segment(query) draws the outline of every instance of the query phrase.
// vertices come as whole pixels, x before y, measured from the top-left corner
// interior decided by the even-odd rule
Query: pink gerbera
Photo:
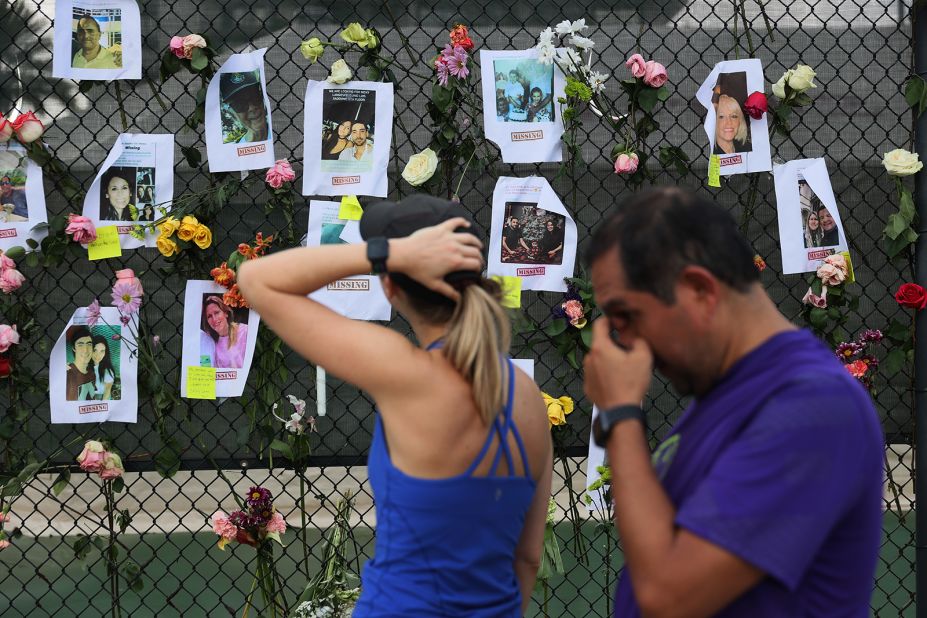
[[[460,79],[465,79],[469,74],[469,69],[467,68],[468,54],[462,47],[458,46],[454,48],[453,55],[447,59],[447,64],[450,74]]]
[[[142,290],[135,283],[123,282],[122,281],[115,284],[112,290],[113,305],[123,314],[133,314],[137,312],[141,305]]]
[[[447,63],[443,62],[437,63],[436,72],[438,77],[438,81],[441,86],[447,86],[449,75],[449,71]]]

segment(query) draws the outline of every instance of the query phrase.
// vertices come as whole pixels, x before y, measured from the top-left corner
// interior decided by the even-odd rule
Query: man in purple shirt
[[[759,282],[751,248],[726,210],[682,190],[673,188],[644,193],[630,199],[596,231],[587,255],[597,302],[606,317],[595,322],[593,343],[585,362],[585,392],[601,411],[593,426],[596,439],[608,448],[616,522],[627,566],[616,590],[615,616],[826,616],[867,617],[880,542],[883,435],[869,395],[825,346],[782,316]],[[640,403],[648,391],[654,366],[682,394],[695,399],[651,458]]]

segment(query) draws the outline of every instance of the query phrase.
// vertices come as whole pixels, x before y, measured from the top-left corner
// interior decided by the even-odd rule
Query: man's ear
[[[684,267],[677,278],[676,291],[677,299],[685,299],[692,302],[697,306],[702,308],[706,317],[713,315],[722,294],[722,284],[712,273],[703,267],[691,264]]]

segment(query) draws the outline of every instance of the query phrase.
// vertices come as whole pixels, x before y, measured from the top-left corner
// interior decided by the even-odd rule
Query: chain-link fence
[[[352,20],[377,29],[397,80],[389,197],[410,192],[398,175],[409,156],[428,145],[432,132],[425,105],[431,93],[430,63],[455,23],[467,23],[478,49],[524,49],[534,45],[539,31],[564,19],[585,18],[596,44],[596,66],[612,74],[606,91],[615,96],[627,56],[638,51],[668,66],[672,95],[654,114],[659,127],[647,140],[649,148],[678,145],[693,163],[685,175],[650,162],[659,184],[681,184],[709,194],[741,218],[750,178],[734,176],[719,189],[708,189],[703,112],[693,95],[717,61],[754,56],[761,59],[769,83],[800,61],[818,71],[811,105],[793,116],[791,135],[772,139],[776,160],[825,157],[855,262],[859,307],[845,327],[851,337],[865,328],[886,328],[891,319],[908,320],[890,294],[908,275],[908,266],[888,260],[879,238],[896,199],[879,161],[883,152],[911,144],[910,114],[901,92],[911,66],[911,24],[908,5],[890,0],[715,2],[654,1],[492,2],[485,0],[390,2],[347,0],[342,2],[140,3],[145,80],[95,85],[51,78],[54,2],[5,1],[0,21],[0,110],[35,110],[52,125],[43,139],[86,190],[119,132],[176,133],[177,145],[205,151],[202,128],[183,128],[196,103],[197,79],[184,71],[159,83],[160,57],[172,36],[193,32],[207,34],[223,60],[229,54],[267,47],[266,72],[278,157],[300,160],[303,146],[303,96],[307,79],[324,79],[336,52],[312,66],[297,52],[300,41],[314,35],[331,41]],[[229,481],[238,495],[252,483],[269,487],[294,531],[305,524],[309,533],[287,533],[279,562],[288,596],[295,599],[320,559],[320,536],[330,525],[339,494],[356,493],[352,524],[358,565],[373,553],[373,511],[364,464],[373,424],[371,401],[353,387],[328,380],[326,417],[320,418],[308,470],[297,473],[270,459],[269,441],[286,433],[270,413],[269,402],[291,394],[314,405],[318,395],[315,370],[285,348],[272,372],[254,367],[244,397],[210,402],[185,400],[163,412],[143,398],[137,424],[50,425],[47,391],[10,394],[27,399],[28,415],[1,394],[3,474],[16,474],[31,454],[61,467],[71,464],[81,445],[60,449],[79,435],[106,436],[125,457],[129,473],[116,505],[133,519],[119,539],[120,552],[140,565],[144,588],[120,593],[126,615],[226,616],[240,613],[250,584],[248,551],[218,552],[206,519],[216,510],[234,508]],[[163,388],[178,390],[185,278],[203,279],[240,243],[287,226],[282,212],[264,212],[268,194],[261,180],[243,185],[209,220],[216,243],[188,273],[169,272],[156,249],[126,250],[122,259],[91,262],[76,253],[54,269],[22,268],[30,280],[19,293],[32,295],[40,336],[17,347],[14,362],[47,379],[50,349],[75,308],[107,296],[116,262],[139,273],[146,291],[143,313],[160,341],[159,364],[167,379]],[[38,475],[12,504],[13,527],[22,532],[0,556],[8,572],[0,586],[3,616],[64,616],[111,611],[104,561],[96,554],[75,560],[75,535],[107,535],[98,479],[76,472],[60,495],[51,490],[58,471]],[[574,397],[578,409],[556,433],[555,489],[562,521],[556,526],[567,573],[549,580],[548,615],[604,616],[621,555],[608,529],[569,506],[584,490],[590,403],[583,398],[581,378],[549,342],[537,340],[561,294],[525,292],[521,322],[531,326],[516,337],[512,356],[535,358],[535,377],[544,392]],[[894,481],[886,499],[885,533],[872,606],[875,615],[914,615],[911,370],[879,380],[876,399],[887,437],[887,466]],[[553,164],[506,165],[497,160],[482,175],[469,174],[460,190],[461,201],[488,230],[491,194],[497,176],[546,176],[577,222],[581,251],[598,220],[630,190],[612,170],[613,137],[594,115],[586,113],[580,131],[585,168],[574,183]],[[745,225],[749,238],[769,266],[761,278],[780,309],[799,323],[806,279],[782,275],[772,175],[759,177],[757,206]],[[677,419],[685,404],[657,380],[647,402],[649,426],[658,440]],[[199,191],[225,179],[177,157],[174,194]],[[46,176],[48,216],[81,210]],[[266,328],[254,358],[277,358]],[[295,209],[297,237],[306,231],[308,200]],[[178,450],[180,471],[166,478],[155,470],[175,467],[173,451]],[[545,596],[540,591],[530,613],[537,614]],[[398,317],[393,327],[409,330]]]

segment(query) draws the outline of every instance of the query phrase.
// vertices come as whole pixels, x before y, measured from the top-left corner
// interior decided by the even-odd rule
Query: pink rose
[[[286,523],[282,515],[278,512],[274,512],[271,518],[266,525],[267,532],[274,533],[284,533],[286,529]]]
[[[170,41],[169,46],[170,51],[177,57],[182,59],[185,58],[184,51],[184,39],[179,36],[173,36]]]
[[[614,171],[618,174],[632,174],[636,172],[638,168],[639,158],[636,153],[620,153],[617,158],[614,165]]]
[[[106,451],[101,464],[100,477],[105,480],[110,480],[121,476],[125,471],[120,456],[113,452]]]
[[[72,235],[72,240],[81,244],[86,245],[96,240],[97,235],[93,222],[87,217],[71,213],[68,217],[68,224],[65,230],[66,234]]]
[[[205,40],[201,35],[195,34],[190,34],[182,38],[182,57],[188,59],[192,59],[193,49],[196,48],[206,48],[207,45]]]
[[[11,326],[4,324],[0,324],[0,353],[5,353],[11,346],[20,343],[20,338],[15,325]]]
[[[88,472],[100,472],[106,452],[102,443],[94,440],[86,441],[83,451],[77,456],[76,460],[79,464],[81,469]]]
[[[8,268],[0,272],[0,290],[4,293],[9,294],[21,287],[22,283],[25,281],[25,277],[16,269]]]
[[[0,540],[0,550],[8,548],[11,544],[8,540]]]
[[[24,143],[30,143],[35,141],[41,137],[45,129],[41,121],[31,111],[17,117],[12,122],[12,128],[20,142]]]
[[[16,263],[10,258],[5,255],[0,251],[0,270],[12,269],[16,269]]]
[[[295,178],[295,174],[287,159],[277,160],[273,166],[266,172],[265,182],[273,188],[276,189],[280,188],[284,182],[292,182]]]
[[[809,304],[819,308],[827,308],[826,297],[827,288],[824,287],[820,296],[814,295],[810,287],[801,301],[805,304]]]
[[[222,511],[216,511],[211,518],[211,523],[215,533],[225,539],[230,540],[235,539],[238,531],[236,526],[231,523],[227,515]]]
[[[823,260],[824,263],[832,265],[843,273],[844,275],[848,275],[848,265],[845,257],[841,254],[834,254],[827,257]]]
[[[818,267],[816,274],[824,286],[836,286],[841,284],[846,278],[847,274],[845,270],[841,270],[838,266],[825,262]]]
[[[123,282],[130,284],[137,288],[139,297],[144,294],[140,280],[135,275],[134,271],[131,269],[123,269],[115,272],[116,278],[116,284]]]
[[[12,123],[11,123],[0,113],[0,143],[8,141],[11,138],[13,131]]]
[[[644,77],[646,73],[646,64],[643,58],[640,54],[635,53],[629,57],[625,64],[630,70],[633,77],[638,78]]]
[[[645,83],[650,86],[656,88],[660,88],[666,83],[668,76],[665,67],[661,64],[651,60],[645,63],[645,74],[643,78]]]

